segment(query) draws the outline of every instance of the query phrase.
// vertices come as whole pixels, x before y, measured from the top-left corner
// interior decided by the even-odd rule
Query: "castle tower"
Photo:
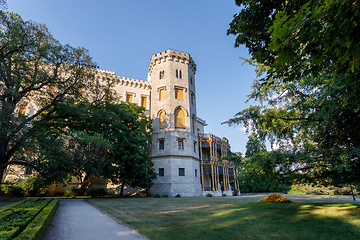
[[[200,169],[197,130],[197,122],[195,92],[195,79],[196,65],[189,54],[168,49],[168,50],[152,55],[149,66],[148,79],[152,86],[151,93],[151,117],[153,120],[153,133],[151,154],[151,158],[154,163],[154,168],[159,175],[151,189],[151,194],[156,194],[174,196],[178,194],[182,196],[201,196]]]

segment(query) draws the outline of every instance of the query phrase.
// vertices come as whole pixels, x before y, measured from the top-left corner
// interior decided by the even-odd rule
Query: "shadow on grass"
[[[95,203],[94,205],[117,218],[133,226],[139,231],[153,240],[162,239],[208,239],[333,239],[360,239],[360,207],[349,204],[306,204],[296,203],[284,204],[280,203],[258,202],[229,203],[225,200],[210,200],[203,197],[197,200],[174,201],[170,199],[148,200],[126,201]]]

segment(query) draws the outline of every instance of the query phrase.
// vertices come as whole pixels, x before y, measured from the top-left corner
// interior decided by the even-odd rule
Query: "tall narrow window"
[[[182,71],[180,69],[179,74],[179,78],[182,79]]]
[[[178,70],[176,70],[176,78],[178,78]]]
[[[159,79],[163,79],[165,75],[165,73],[163,69],[162,71],[160,71],[159,75]]]
[[[195,96],[194,93],[191,93],[191,104],[195,104],[194,103]]]
[[[178,139],[178,149],[180,150],[184,150],[184,139]]]
[[[146,96],[142,96],[141,99],[141,106],[145,108],[147,108],[147,97]]]
[[[159,100],[163,100],[165,97],[165,89],[163,88],[164,89],[160,89],[159,94]]]
[[[194,143],[194,152],[196,152],[197,144],[195,140]]]
[[[159,176],[164,176],[164,168],[159,168]]]
[[[126,97],[126,102],[131,103],[133,103],[133,94],[127,94]]]
[[[19,107],[19,113],[20,115],[24,115],[25,117],[27,110],[28,104],[21,104]]]
[[[158,140],[159,144],[159,150],[163,150],[165,145],[165,140],[164,139],[160,139]]]
[[[195,132],[195,115],[193,115],[192,120],[192,130],[194,134]]]
[[[185,168],[179,168],[179,176],[185,176]]]
[[[184,93],[183,89],[179,88],[176,88],[175,91],[175,99],[184,100],[184,94],[183,91]]]
[[[175,114],[175,127],[178,128],[186,128],[185,123],[185,113],[181,108],[177,108],[179,109],[176,109]]]
[[[195,169],[195,177],[197,177],[197,169]]]
[[[160,129],[164,129],[165,125],[165,115],[164,111],[161,111],[159,115],[159,127]]]

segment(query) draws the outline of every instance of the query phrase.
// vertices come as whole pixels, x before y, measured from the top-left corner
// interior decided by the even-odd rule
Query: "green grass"
[[[21,198],[13,197],[0,197],[0,210],[5,207],[5,209],[7,205],[20,201],[21,201]]]
[[[316,203],[301,203],[297,202],[289,203],[280,203],[258,202],[263,197],[243,197],[225,198],[215,197],[211,198],[200,197],[198,198],[133,198],[89,199],[87,201],[119,220],[132,226],[140,232],[153,240],[164,239],[194,239],[198,240],[205,239],[303,239],[360,239],[360,207],[352,204]]]

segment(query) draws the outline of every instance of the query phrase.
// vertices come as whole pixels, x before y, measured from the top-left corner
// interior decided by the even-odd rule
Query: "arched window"
[[[179,74],[179,78],[182,79],[182,71],[180,69]]]
[[[185,123],[185,113],[181,108],[177,108],[179,109],[176,109],[175,114],[175,128],[186,128]]]
[[[178,70],[176,70],[176,78],[178,78]]]
[[[164,129],[165,125],[165,115],[164,111],[161,111],[159,115],[159,127],[160,129]]]

